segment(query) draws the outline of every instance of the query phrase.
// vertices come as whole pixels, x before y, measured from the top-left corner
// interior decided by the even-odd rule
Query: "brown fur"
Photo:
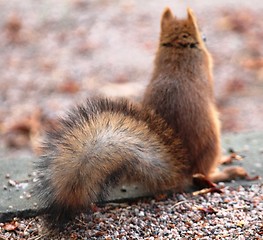
[[[152,108],[165,119],[170,126],[177,132],[187,150],[189,163],[192,174],[197,173],[201,173],[207,176],[213,169],[220,157],[220,126],[214,98],[212,72],[212,60],[201,37],[195,18],[191,10],[188,8],[188,17],[182,20],[175,18],[168,7],[164,12],[162,17],[161,24],[160,45],[155,60],[155,66],[152,79],[147,88],[144,97],[143,104]]]
[[[211,180],[216,182],[223,181],[228,181],[237,178],[246,178],[247,173],[242,167],[229,167],[220,171],[215,167],[220,164],[221,157],[220,140],[220,124],[215,104],[213,85],[212,64],[212,59],[201,37],[196,20],[191,9],[188,9],[188,17],[182,20],[175,18],[168,7],[164,12],[162,17],[161,24],[160,45],[157,52],[155,62],[155,66],[152,79],[147,88],[144,96],[143,105],[153,108],[156,112],[162,116],[182,141],[184,147],[187,151],[188,157],[188,164],[192,174],[201,173],[206,176]]]
[[[149,110],[129,103],[125,100],[113,101],[105,99],[89,99],[85,105],[75,108],[65,119],[60,121],[60,128],[48,133],[43,156],[38,163],[39,179],[35,187],[35,189],[43,205],[47,206],[47,214],[49,221],[55,226],[68,220],[78,212],[90,209],[91,204],[100,200],[104,200],[110,188],[123,179],[139,182],[152,193],[168,190],[181,190],[189,182],[190,176],[187,169],[185,152],[179,140],[174,136],[173,132],[162,119]]]

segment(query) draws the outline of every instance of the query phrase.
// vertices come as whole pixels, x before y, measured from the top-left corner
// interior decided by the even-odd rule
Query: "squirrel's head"
[[[179,19],[175,17],[169,8],[166,8],[163,13],[161,21],[161,27],[160,42],[161,46],[167,47],[184,48],[203,48],[204,43],[201,36],[200,32],[198,28],[197,22],[193,12],[189,7],[187,10],[187,19]]]

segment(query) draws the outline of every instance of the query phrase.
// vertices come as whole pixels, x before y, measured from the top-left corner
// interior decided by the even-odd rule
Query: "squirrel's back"
[[[189,163],[193,173],[201,173],[207,175],[215,166],[220,155],[220,129],[217,111],[215,105],[212,72],[212,60],[203,41],[194,16],[192,11],[188,8],[188,15],[186,19],[179,19],[173,15],[170,9],[166,9],[163,14],[161,24],[160,44],[156,55],[154,71],[151,81],[147,87],[144,97],[143,104],[153,109],[164,118],[169,125],[178,133],[189,156]]]
[[[48,133],[46,142],[43,148],[43,155],[37,165],[39,176],[35,189],[42,203],[47,209],[47,215],[54,224],[69,218],[80,211],[89,209],[92,203],[105,199],[110,188],[115,185],[122,179],[141,183],[145,188],[154,193],[171,189],[180,190],[189,179],[188,168],[185,163],[186,159],[185,151],[182,149],[180,141],[175,137],[173,132],[160,117],[148,110],[132,104],[125,100],[116,101],[105,99],[90,99],[84,104],[72,110],[67,117],[61,120],[58,128]]]

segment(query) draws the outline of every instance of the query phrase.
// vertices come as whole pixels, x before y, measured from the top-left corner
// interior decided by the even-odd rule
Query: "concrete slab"
[[[261,177],[261,179],[256,181],[249,181],[243,180],[233,181],[227,185],[242,185],[244,186],[253,184],[256,182],[262,182],[263,176],[263,132],[255,132],[253,133],[244,133],[228,134],[223,136],[222,142],[224,153],[227,153],[228,150],[231,149],[238,153],[239,155],[243,156],[244,160],[235,162],[231,165],[238,165],[244,167],[251,176],[255,176],[257,175]]]
[[[32,192],[30,190],[34,180],[34,174],[33,165],[34,157],[29,154],[22,154],[18,157],[10,156],[7,157],[7,153],[3,148],[0,152],[0,180],[1,184],[0,193],[0,223],[14,217],[25,217],[37,215],[37,211],[42,206],[37,206],[37,199],[31,196]],[[263,132],[257,133],[230,134],[223,136],[223,147],[226,154],[228,149],[234,150],[244,157],[243,161],[236,162],[233,164],[242,166],[247,169],[251,176],[259,175],[263,179]],[[112,190],[109,197],[109,201],[121,201],[125,199],[130,199],[150,195],[139,186],[133,185],[131,186],[119,186]],[[256,182],[254,181],[237,180],[227,184],[235,186],[242,185],[249,185]],[[257,182],[262,182],[262,180],[258,180]]]

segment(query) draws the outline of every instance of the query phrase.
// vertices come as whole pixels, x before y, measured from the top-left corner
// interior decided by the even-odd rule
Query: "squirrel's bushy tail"
[[[43,206],[47,207],[47,215],[54,224],[67,220],[79,212],[90,208],[91,203],[104,200],[107,195],[109,188],[117,183],[123,178],[133,181],[138,181],[150,191],[154,192],[171,189],[179,189],[183,184],[187,170],[184,162],[186,158],[180,143],[174,136],[173,132],[162,119],[146,109],[142,110],[139,106],[133,105],[124,100],[115,101],[106,99],[90,99],[83,105],[77,107],[70,112],[66,118],[60,120],[58,128],[48,133],[42,156],[37,164],[37,168],[39,175],[35,190]]]

